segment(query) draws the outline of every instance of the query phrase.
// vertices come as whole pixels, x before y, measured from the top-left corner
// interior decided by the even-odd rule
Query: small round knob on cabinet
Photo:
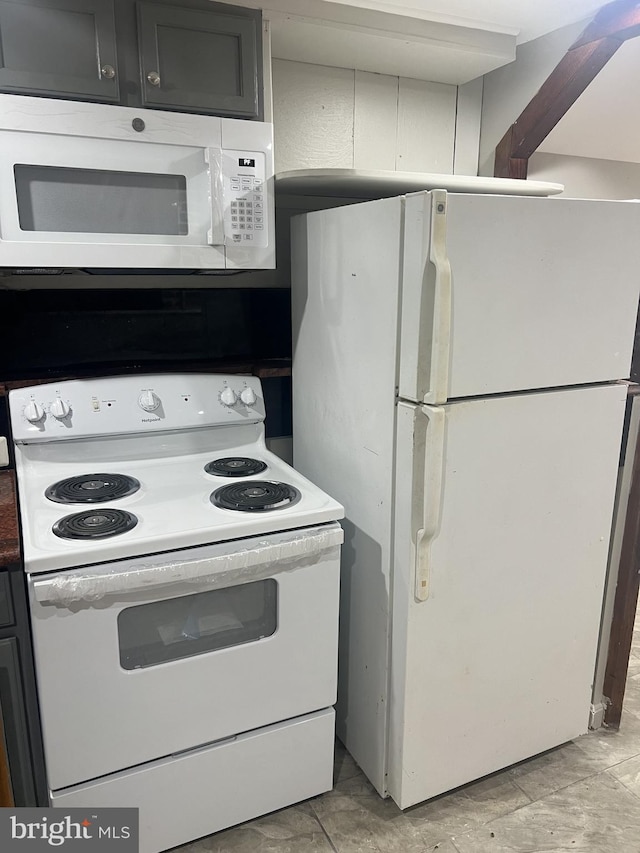
[[[147,74],[147,79],[150,84],[154,86],[159,87],[161,82],[160,74],[156,71],[152,71]]]
[[[101,67],[101,73],[102,77],[109,80],[114,79],[116,74],[115,70],[113,66],[109,64],[106,64]]]
[[[242,390],[240,397],[243,403],[249,406],[254,405],[257,399],[256,395],[254,391],[251,387],[247,387]]]
[[[148,412],[156,410],[160,405],[160,399],[155,393],[149,390],[147,390],[142,392],[138,400],[139,405],[143,410]]]
[[[69,415],[70,411],[70,407],[65,401],[60,398],[56,398],[56,400],[51,404],[50,409],[50,413],[57,419],[63,419]]]
[[[233,389],[227,386],[221,393],[220,398],[223,404],[229,407],[233,406],[237,401],[237,397]]]
[[[44,409],[41,405],[34,401],[30,401],[26,406],[24,410],[24,417],[31,423],[37,423],[43,419],[45,415]]]

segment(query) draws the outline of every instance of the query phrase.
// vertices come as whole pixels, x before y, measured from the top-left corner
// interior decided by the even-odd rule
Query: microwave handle
[[[207,243],[212,246],[224,246],[224,185],[222,171],[221,154],[220,150],[213,148],[205,148],[205,161],[208,165],[208,186],[210,217],[210,227],[207,233]]]

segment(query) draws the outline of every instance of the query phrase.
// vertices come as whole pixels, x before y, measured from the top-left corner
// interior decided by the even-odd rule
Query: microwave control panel
[[[224,229],[226,245],[239,245],[245,248],[257,247],[265,249],[268,245],[267,209],[267,191],[265,153],[253,151],[223,150],[222,155],[222,175],[224,183]]]

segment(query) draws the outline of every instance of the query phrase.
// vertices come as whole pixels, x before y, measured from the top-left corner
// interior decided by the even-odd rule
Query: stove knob
[[[70,411],[70,407],[65,401],[58,397],[50,406],[50,412],[55,418],[60,420],[65,418],[69,415]]]
[[[138,400],[139,405],[143,410],[148,412],[156,410],[160,405],[160,399],[153,391],[148,390],[142,392]]]
[[[237,397],[233,389],[227,386],[221,393],[220,398],[221,402],[226,406],[231,407],[235,405],[237,401]]]
[[[251,387],[247,387],[242,390],[240,397],[243,403],[249,406],[255,405],[257,399],[256,395],[254,391]]]
[[[26,406],[24,410],[24,417],[31,423],[38,423],[44,418],[45,412],[42,406],[38,403],[34,401],[30,401]]]

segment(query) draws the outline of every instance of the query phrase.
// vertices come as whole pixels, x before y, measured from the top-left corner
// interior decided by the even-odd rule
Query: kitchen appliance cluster
[[[61,381],[11,391],[9,401],[50,802],[61,807],[139,806],[142,853],[155,853],[321,793],[332,786],[334,728],[378,791],[405,808],[552,747],[587,731],[626,393],[639,293],[640,204],[526,197],[526,182],[517,182],[516,195],[448,193],[442,188],[331,209],[292,219],[294,469],[266,449],[262,384],[254,377],[163,373]],[[273,128],[258,121],[0,94],[0,264],[1,268],[229,272],[275,268]],[[339,606],[341,610],[340,679],[336,712]],[[349,549],[340,565],[344,510]]]
[[[12,391],[9,397],[43,733],[51,803],[62,807],[139,806],[142,852],[154,853],[328,790],[332,784],[337,651],[341,506],[268,450],[264,442],[264,408],[261,385],[257,378],[188,374],[116,377],[58,382]]]

